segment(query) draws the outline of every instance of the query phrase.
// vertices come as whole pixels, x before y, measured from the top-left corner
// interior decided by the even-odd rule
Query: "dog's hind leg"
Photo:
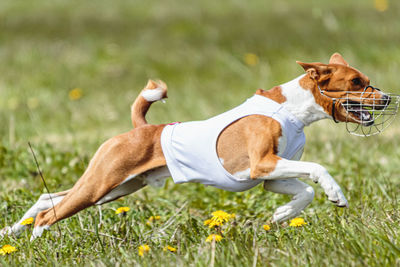
[[[148,124],[145,117],[149,108],[150,108],[151,104],[157,101],[161,101],[165,98],[167,98],[167,87],[165,83],[161,81],[156,82],[149,80],[146,86],[135,100],[131,107],[131,118],[133,127],[135,128]]]
[[[22,224],[23,221],[29,218],[35,219],[38,213],[44,210],[46,210],[59,203],[69,191],[69,190],[61,192],[49,194],[45,194],[41,195],[36,203],[25,213],[21,219],[12,226],[3,228],[0,232],[0,236],[12,234],[17,236],[28,226]]]
[[[277,193],[293,195],[292,200],[288,203],[278,208],[275,212],[273,216],[273,222],[281,222],[289,219],[299,215],[312,201],[314,197],[314,189],[310,186],[296,179],[288,179],[286,180],[274,180],[264,181],[264,188],[265,190]]]
[[[67,195],[56,205],[45,210],[40,212],[37,216],[34,229],[31,240],[41,236],[44,230],[46,230],[55,223],[61,220],[69,217],[86,208],[96,204],[102,204],[111,201],[128,194],[135,192],[145,186],[142,180],[131,175],[125,174],[126,180],[132,177],[132,179],[125,183],[125,186],[117,186],[113,189],[114,186],[107,186],[99,181],[108,179],[113,180],[114,178],[110,177],[110,173],[102,173],[98,171],[94,171],[93,173],[85,173],[83,177],[79,180]]]
[[[165,166],[150,170],[142,174],[137,178],[135,174],[127,178],[118,186],[112,190],[95,203],[97,205],[101,205],[137,191],[137,190],[141,189],[144,185],[149,185],[155,187],[163,187],[165,183],[165,178],[169,177],[171,176],[167,167]]]
[[[74,186],[60,202],[53,209],[52,207],[39,213],[36,219],[32,239],[39,236],[54,223],[71,216],[80,211],[92,205],[105,203],[138,190],[146,185],[141,175],[152,169],[165,166],[166,162],[161,149],[160,138],[161,133],[164,126],[147,125],[136,129],[128,133],[117,136],[104,143],[95,154],[86,171]]]

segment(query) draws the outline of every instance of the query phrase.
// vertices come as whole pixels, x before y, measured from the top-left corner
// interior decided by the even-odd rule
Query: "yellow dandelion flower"
[[[211,228],[217,226],[221,226],[228,221],[236,216],[235,214],[231,214],[224,212],[226,211],[219,210],[212,213],[213,217],[211,219],[204,221],[204,225],[208,225],[210,229]]]
[[[268,225],[263,225],[263,229],[267,231],[268,231],[272,228]]]
[[[12,246],[7,244],[8,245],[4,245],[0,250],[0,255],[4,255],[13,253],[14,252],[18,250],[16,248]]]
[[[146,244],[142,245],[138,247],[138,252],[139,256],[144,256],[144,254],[149,252],[150,251],[150,247]]]
[[[211,219],[211,222],[209,224],[209,228],[212,228],[216,226],[221,226],[223,225],[223,221],[215,219]]]
[[[244,61],[247,65],[252,66],[254,66],[258,64],[259,59],[257,55],[253,53],[246,53],[244,56]]]
[[[29,225],[33,223],[34,222],[34,218],[33,217],[29,217],[31,218],[28,218],[22,221],[21,224],[22,225]]]
[[[212,219],[209,219],[204,221],[204,225],[210,225],[212,223]]]
[[[220,210],[213,212],[212,214],[214,218],[227,222],[228,220],[232,218],[232,215],[224,211]]]
[[[115,212],[117,214],[126,214],[126,212],[127,212],[131,209],[128,207],[122,207],[118,208]]]
[[[307,222],[305,222],[303,218],[295,218],[291,220],[289,226],[296,227],[300,227],[307,224]]]
[[[177,249],[168,245],[164,247],[163,250],[164,251],[176,252]]]
[[[76,88],[71,90],[70,90],[69,94],[69,98],[71,101],[75,101],[80,99],[81,97],[82,99],[83,93],[82,89],[78,88]]]
[[[206,238],[206,242],[213,242],[211,241],[215,240],[215,242],[219,242],[221,241],[223,237],[220,235],[216,234],[212,234],[210,235]]]
[[[374,5],[375,9],[381,12],[383,12],[387,10],[388,8],[388,1],[386,0],[375,0],[374,3]]]
[[[151,225],[153,221],[158,220],[162,219],[161,218],[161,216],[157,216],[159,215],[155,216],[150,216],[147,222],[146,223],[147,225]]]
[[[150,216],[148,220],[150,221],[159,220],[161,219],[161,216]]]

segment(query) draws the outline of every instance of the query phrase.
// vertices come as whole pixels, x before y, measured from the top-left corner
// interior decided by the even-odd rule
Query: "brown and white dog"
[[[145,115],[151,104],[166,97],[167,89],[165,84],[150,81],[133,104],[131,116],[134,129],[126,133],[114,137],[103,143],[95,154],[83,175],[70,190],[58,193],[42,195],[17,223],[2,230],[1,235],[13,233],[18,234],[26,227],[20,224],[25,219],[31,217],[36,218],[32,239],[41,236],[43,231],[58,221],[69,217],[90,206],[103,204],[134,192],[148,185],[157,185],[170,176],[161,145],[160,136],[166,124],[156,125],[146,124]],[[292,201],[278,208],[273,216],[273,221],[280,222],[296,216],[313,200],[314,192],[312,187],[298,180],[299,177],[307,178],[321,185],[329,200],[341,207],[346,207],[348,203],[339,186],[323,166],[316,163],[299,161],[302,151],[290,159],[284,159],[278,156],[279,150],[284,149],[286,145],[281,137],[281,126],[279,122],[269,117],[260,115],[250,115],[237,120],[224,129],[218,138],[217,147],[218,158],[223,159],[223,166],[231,174],[251,179],[263,179],[265,189],[276,193],[293,195]],[[362,112],[354,112],[349,115],[340,101],[334,102],[331,97],[340,99],[344,92],[360,93],[370,82],[367,76],[348,65],[341,55],[335,52],[330,59],[329,64],[296,62],[304,68],[307,73],[289,82],[266,91],[259,89],[254,93],[269,98],[280,104],[305,125],[322,119],[334,117],[337,121],[349,121],[360,124]],[[384,104],[391,100],[388,96],[377,91],[374,98]],[[322,95],[320,90],[324,90],[326,95]]]

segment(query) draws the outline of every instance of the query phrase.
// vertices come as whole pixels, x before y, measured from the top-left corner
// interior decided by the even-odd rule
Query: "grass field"
[[[333,52],[341,52],[349,63],[367,74],[374,85],[387,91],[399,93],[400,53],[400,2],[380,0],[297,1],[293,0],[271,1],[153,1],[78,1],[56,0],[26,1],[2,0],[0,7],[0,228],[13,223],[45,192],[27,144],[29,140],[34,147],[50,191],[69,189],[81,175],[97,147],[108,138],[131,129],[129,106],[149,78],[162,79],[169,85],[169,99],[166,105],[156,103],[148,115],[150,123],[204,119],[222,112],[242,102],[258,88],[266,89],[297,77],[303,72],[295,60],[327,62]],[[343,125],[337,125],[330,121],[322,121],[306,129],[307,143],[303,160],[317,162],[325,166],[342,187],[350,205],[348,209],[337,208],[328,201],[319,185],[313,185],[316,191],[315,199],[302,216],[308,224],[298,228],[271,225],[270,231],[263,230],[277,207],[289,201],[289,197],[266,192],[259,186],[243,193],[232,193],[196,184],[174,185],[171,178],[163,189],[148,188],[102,207],[102,224],[97,227],[100,221],[99,210],[93,207],[59,223],[60,235],[56,226],[42,238],[30,243],[30,231],[26,231],[20,238],[7,237],[0,241],[0,246],[10,244],[19,250],[9,255],[0,256],[0,265],[81,265],[208,266],[213,262],[218,266],[400,266],[400,174],[399,125],[398,121],[380,136],[366,138],[350,136]],[[224,238],[214,246],[204,241],[212,231],[202,223],[217,209],[236,214],[236,218],[224,228]],[[131,207],[126,216],[117,216],[114,211],[121,206]],[[148,244],[151,250],[142,257],[138,255],[138,246]],[[178,249],[176,253],[162,251],[166,244]],[[150,225],[145,224],[151,216],[161,216]]]

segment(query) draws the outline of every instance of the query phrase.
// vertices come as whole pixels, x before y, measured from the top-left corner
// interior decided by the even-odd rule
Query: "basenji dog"
[[[314,192],[312,187],[297,178],[305,178],[321,185],[329,200],[339,207],[347,207],[348,203],[341,189],[326,169],[318,163],[299,161],[303,152],[304,140],[303,127],[322,119],[333,119],[337,121],[365,124],[365,118],[369,118],[368,112],[361,108],[349,112],[340,99],[345,94],[356,94],[368,88],[374,96],[369,103],[385,106],[390,100],[389,96],[369,86],[370,82],[367,76],[349,65],[340,54],[336,53],[331,56],[329,64],[296,62],[305,70],[305,74],[291,81],[266,91],[258,89],[253,96],[243,104],[227,112],[205,121],[170,124],[151,125],[146,122],[145,116],[151,104],[167,97],[167,86],[162,82],[149,82],[132,105],[131,116],[134,129],[126,133],[113,137],[102,144],[94,155],[82,176],[70,190],[52,194],[43,194],[16,224],[2,229],[2,234],[20,233],[26,226],[21,225],[22,221],[31,217],[35,218],[32,239],[41,236],[44,231],[57,222],[93,205],[100,205],[132,193],[148,185],[161,185],[165,179],[172,176],[176,183],[189,182],[198,182],[231,191],[243,191],[263,182],[265,190],[281,194],[293,195],[293,199],[288,203],[278,208],[273,215],[272,222],[281,222],[296,216],[313,200]]]

